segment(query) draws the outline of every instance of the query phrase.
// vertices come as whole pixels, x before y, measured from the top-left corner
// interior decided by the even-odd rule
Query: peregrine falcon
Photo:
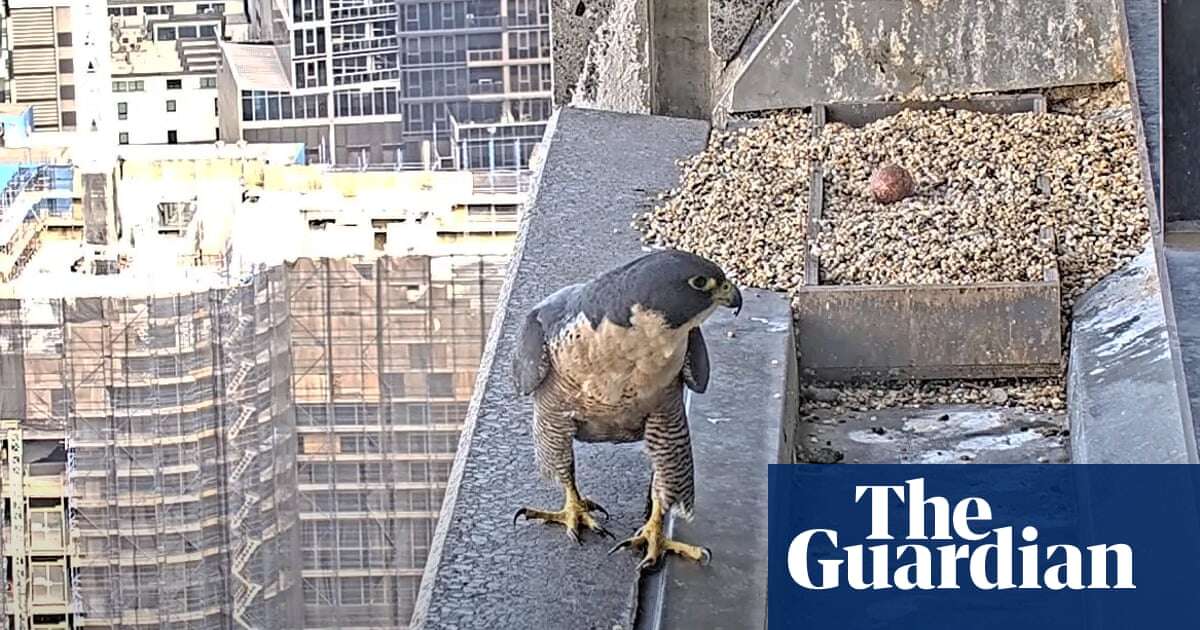
[[[573,441],[618,443],[644,441],[652,467],[646,522],[634,535],[613,547],[610,553],[625,546],[646,548],[639,570],[656,565],[667,551],[707,564],[710,557],[708,549],[664,538],[663,518],[672,508],[690,519],[694,496],[693,462],[684,402],[684,386],[703,394],[709,381],[709,360],[700,325],[719,305],[741,311],[741,293],[716,264],[699,256],[676,250],[660,250],[643,256],[587,282],[562,288],[539,303],[525,319],[513,360],[513,374],[520,394],[534,396],[533,432],[537,467],[543,476],[564,486],[565,501],[562,510],[548,511],[523,507],[514,516],[562,525],[577,543],[581,527],[612,537],[590,513],[608,511],[579,493],[575,480]]]

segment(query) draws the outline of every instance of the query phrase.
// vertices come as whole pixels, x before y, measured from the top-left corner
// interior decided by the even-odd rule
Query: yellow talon
[[[645,547],[645,555],[636,568],[640,571],[656,567],[665,554],[673,553],[706,566],[711,560],[711,552],[706,548],[676,541],[663,536],[662,527],[664,511],[657,498],[653,498],[650,514],[645,524],[632,536],[616,544],[609,552],[610,554],[624,547]]]
[[[547,524],[554,523],[562,525],[566,528],[568,535],[577,543],[582,544],[579,534],[580,525],[605,537],[616,538],[589,513],[593,511],[599,511],[608,519],[608,513],[603,507],[588,499],[581,497],[573,484],[566,484],[565,489],[565,495],[564,507],[558,511],[546,511],[525,507],[519,508],[513,518],[514,525],[519,518],[524,517],[528,520],[540,520]]]

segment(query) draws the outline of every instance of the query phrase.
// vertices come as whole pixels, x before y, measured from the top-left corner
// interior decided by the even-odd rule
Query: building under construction
[[[395,627],[407,624],[504,267],[499,257],[425,257],[304,260],[260,271],[233,286],[196,293],[140,298],[76,298],[0,301],[0,417],[4,418],[3,514],[7,620],[28,620],[33,628],[102,627]]]
[[[506,263],[505,256],[453,255],[302,257],[238,267],[208,264],[199,257],[180,266],[172,249],[166,265],[138,259],[162,255],[147,235],[136,247],[108,246],[93,261],[62,256],[64,233],[51,233],[38,224],[36,246],[9,286],[17,289],[0,301],[0,489],[3,500],[3,618],[7,628],[394,628],[408,623]],[[73,215],[87,205],[91,189],[76,194]],[[116,228],[102,224],[118,244],[129,239]],[[79,232],[96,231],[84,210]],[[222,261],[249,259],[229,250]]]

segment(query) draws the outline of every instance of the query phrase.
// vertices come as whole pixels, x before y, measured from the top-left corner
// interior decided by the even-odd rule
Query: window
[[[214,116],[219,116],[219,100],[215,98],[214,97],[213,103],[214,101]]]
[[[454,395],[453,386],[453,379],[451,374],[443,373],[432,373],[427,375],[430,396],[439,397],[449,397]]]
[[[178,34],[180,39],[189,38],[197,38],[197,28],[194,26],[181,26],[178,30]]]
[[[149,5],[144,7],[144,13],[147,15],[159,15],[159,7],[154,5]],[[111,14],[111,8],[110,11]]]
[[[127,91],[136,92],[144,91],[144,81],[140,80],[132,81],[128,82],[129,90]]]
[[[127,83],[124,81],[114,81],[112,86],[113,92],[125,92],[127,89]]]
[[[381,376],[381,383],[386,395],[394,397],[402,397],[405,393],[405,375],[402,373],[383,373]]]
[[[165,27],[163,28],[159,28],[157,32],[157,41],[172,41],[176,39],[176,29],[173,27]]]
[[[117,112],[119,120],[127,120],[128,114],[128,106],[127,102],[117,102]]]
[[[122,10],[122,16],[137,16],[137,7],[123,7]]]
[[[217,88],[217,79],[214,77],[200,77],[200,88],[204,89],[213,88]]]
[[[108,16],[120,16],[120,8],[111,7],[107,9]],[[146,12],[149,13],[149,11]]]
[[[201,25],[199,28],[199,33],[200,37],[206,37],[213,38],[217,37],[215,25]]]
[[[431,346],[428,344],[411,344],[408,346],[410,366],[415,369],[426,369],[430,367],[431,361]]]
[[[173,5],[163,5],[161,9],[162,14],[168,16],[173,15],[174,11],[173,9]]]
[[[178,90],[182,88],[182,83],[181,79],[168,79],[166,82],[166,88],[169,90]]]
[[[176,112],[176,101],[172,99],[166,100],[166,112]]]
[[[52,509],[33,509],[29,510],[31,545],[36,549],[56,549],[62,547],[64,542],[63,531],[63,512],[57,508]]]
[[[30,574],[32,585],[32,598],[34,603],[65,603],[65,566],[61,564],[45,564],[31,561]]]
[[[120,132],[118,141],[120,145],[125,145],[129,144],[129,134],[126,132]]]
[[[167,144],[178,144],[177,132],[176,130],[167,130]]]

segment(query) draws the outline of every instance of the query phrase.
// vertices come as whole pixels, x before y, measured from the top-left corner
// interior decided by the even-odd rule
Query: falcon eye
[[[688,281],[689,286],[696,290],[703,291],[711,290],[717,284],[715,279],[702,276],[693,276]]]

